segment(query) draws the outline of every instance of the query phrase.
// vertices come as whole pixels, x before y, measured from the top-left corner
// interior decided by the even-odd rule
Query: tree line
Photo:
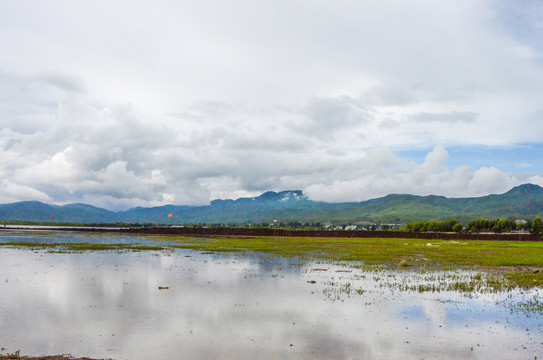
[[[408,232],[461,232],[463,228],[462,224],[460,224],[455,220],[450,220],[446,221],[419,222],[407,223],[405,229]]]
[[[490,232],[499,233],[517,231],[528,231],[534,234],[543,234],[543,222],[541,217],[537,217],[532,221],[530,220],[518,221],[507,219],[489,219],[481,218],[476,220],[470,221],[466,227],[454,220],[425,222],[414,222],[406,224],[405,231],[410,232],[469,232],[473,233],[486,232]]]

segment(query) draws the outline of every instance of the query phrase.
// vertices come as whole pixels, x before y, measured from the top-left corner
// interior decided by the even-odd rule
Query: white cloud
[[[16,184],[4,179],[0,185],[0,203],[7,203],[19,201],[30,200],[46,202],[51,200],[49,196],[42,192],[36,190],[30,187]]]
[[[445,164],[448,159],[449,155],[445,148],[441,146],[436,146],[431,152],[427,154],[425,158],[424,163],[419,166],[419,169],[424,173],[428,173],[430,174],[435,173],[439,173],[442,169],[443,165]]]
[[[414,121],[426,123],[437,122],[460,122],[471,123],[475,121],[477,114],[472,112],[451,111],[446,113],[433,113],[421,112],[417,114],[412,115],[412,118]]]
[[[374,161],[381,166],[372,167],[371,171],[367,171],[365,164],[373,161],[368,158],[352,167],[349,175],[337,176],[328,180],[330,181],[309,185],[305,190],[311,199],[336,202],[341,201],[360,201],[378,197],[393,193],[406,193],[420,195],[441,195],[452,197],[480,196],[495,193],[503,193],[512,187],[528,181],[537,181],[539,178],[507,174],[494,167],[478,169],[474,171],[468,166],[457,167],[453,171],[443,168],[448,158],[448,153],[445,148],[438,146],[428,153],[423,163],[416,165],[411,164],[399,158],[389,162],[395,165],[389,166],[386,162]],[[349,180],[336,180],[337,177]]]
[[[220,121],[189,124],[189,132],[176,125],[155,125],[140,121],[130,108],[99,109],[73,98],[59,100],[57,121],[46,131],[28,134],[5,131],[2,143],[5,149],[1,168],[11,187],[4,185],[6,194],[16,183],[19,191],[12,191],[12,197],[46,199],[59,203],[70,202],[85,202],[110,208],[123,208],[138,205],[150,206],[169,203],[186,204],[205,204],[215,198],[231,198],[256,195],[264,190],[303,189],[312,199],[331,201],[359,201],[396,192],[458,196],[480,195],[505,190],[519,181],[495,168],[484,168],[474,171],[465,166],[450,170],[445,167],[450,155],[443,146],[437,146],[427,154],[423,162],[419,164],[399,158],[387,147],[376,147],[365,150],[341,146],[287,127],[270,125],[263,129],[253,129],[250,120],[237,120],[237,126],[228,128]],[[8,146],[10,138],[16,139],[15,145]]]
[[[173,203],[203,204],[214,198],[254,195],[263,190],[304,189],[316,200],[360,200],[393,192],[470,196],[502,191],[529,175],[504,173],[490,164],[473,167],[469,158],[455,169],[447,169],[448,148],[469,145],[513,146],[520,143],[540,143],[543,85],[541,32],[542,6],[535,2],[523,3],[514,11],[503,1],[408,2],[397,0],[377,2],[341,1],[332,3],[317,1],[233,1],[227,5],[216,1],[110,2],[106,12],[100,2],[80,1],[76,4],[53,1],[31,2],[21,1],[0,4],[0,47],[4,55],[0,59],[0,174],[13,194],[4,199],[46,198],[57,203],[80,201],[111,207]],[[413,149],[432,149],[422,163],[409,162],[394,154]],[[538,181],[542,169],[531,168],[531,179]],[[524,19],[511,26],[512,15]]]
[[[487,188],[488,189],[496,189],[501,192],[509,189],[512,185],[516,185],[514,179],[509,177],[498,169],[493,167],[486,167],[478,170],[474,173],[468,185],[469,189],[474,193],[488,192]]]
[[[527,181],[530,183],[538,185],[543,187],[543,176],[541,175],[536,175],[528,177]]]

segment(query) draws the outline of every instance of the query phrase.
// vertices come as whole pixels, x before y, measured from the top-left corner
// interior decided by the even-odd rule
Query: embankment
[[[264,236],[287,237],[319,237],[350,238],[389,238],[441,240],[490,240],[513,241],[543,241],[543,235],[538,235],[526,233],[479,233],[418,233],[395,231],[366,231],[318,230],[294,230],[262,228],[212,228],[190,227],[160,227],[138,228],[109,228],[64,227],[60,228],[52,227],[47,230],[64,231],[99,232],[108,232],[149,235],[206,236],[218,237],[223,236]],[[0,229],[19,229],[15,226],[11,226]],[[41,227],[39,230],[46,230]]]

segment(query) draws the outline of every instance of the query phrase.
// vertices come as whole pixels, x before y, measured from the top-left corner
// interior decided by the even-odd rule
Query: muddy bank
[[[110,359],[96,359],[84,357],[79,358],[77,357],[73,357],[69,355],[63,355],[41,356],[22,356],[13,354],[10,354],[6,355],[0,355],[0,360],[8,360],[6,359],[15,360],[112,360]]]
[[[260,228],[211,228],[189,227],[160,227],[138,228],[109,228],[63,227],[59,228],[55,227],[51,227],[46,230],[64,231],[98,232],[111,232],[131,234],[158,235],[199,236],[262,236],[285,237],[323,237],[346,238],[389,238],[441,240],[491,240],[514,241],[543,241],[543,235],[538,235],[526,233],[513,233],[499,234],[483,233],[479,234],[475,233],[418,233],[395,231],[355,231],[333,230],[295,230]],[[0,230],[19,229],[16,225],[0,228]]]
[[[354,231],[332,230],[296,230],[274,229],[227,228],[199,228],[185,227],[181,228],[173,227],[152,227],[154,228],[122,229],[120,232],[165,235],[186,235],[209,236],[269,236],[292,237],[311,237],[380,238],[424,239],[461,240],[500,240],[523,241],[543,241],[542,235],[526,234],[474,234],[468,233],[464,234],[450,233],[418,233],[394,231]]]

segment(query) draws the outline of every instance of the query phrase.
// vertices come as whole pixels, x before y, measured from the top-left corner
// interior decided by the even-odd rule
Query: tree
[[[482,218],[469,222],[468,227],[472,233],[478,233],[482,231],[488,231],[492,229],[490,225],[490,221],[487,219]],[[494,226],[494,225],[495,224],[491,225]]]
[[[543,232],[543,222],[541,218],[542,217],[536,217],[532,224],[531,232],[534,234],[542,234]]]
[[[532,221],[528,219],[529,220],[524,220],[524,221],[519,223],[519,226],[520,224],[519,230],[526,231],[531,231],[532,225]]]
[[[452,230],[453,231],[456,233],[458,233],[462,232],[463,228],[462,224],[457,223],[453,225]]]
[[[412,223],[410,232],[411,231],[414,232],[420,232],[422,230],[423,224],[424,223],[418,222],[414,222],[416,223]]]
[[[492,231],[496,233],[507,232],[512,230],[514,226],[514,222],[508,219],[496,219],[490,221],[490,224],[494,226],[492,226]]]

